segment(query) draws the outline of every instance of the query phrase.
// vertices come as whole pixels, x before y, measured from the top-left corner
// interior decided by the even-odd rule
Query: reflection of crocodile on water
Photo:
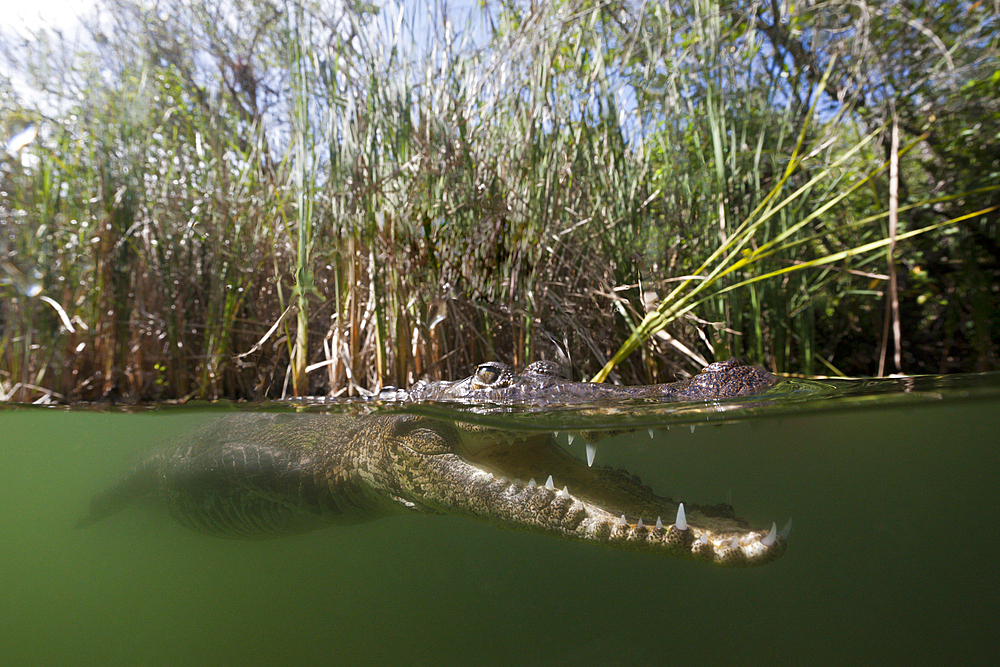
[[[515,431],[412,414],[384,412],[361,416],[351,415],[243,413],[216,420],[174,445],[147,458],[115,486],[95,496],[83,526],[113,514],[136,499],[148,498],[164,506],[179,523],[213,535],[253,539],[300,533],[332,525],[359,523],[398,513],[456,514],[505,526],[626,549],[656,552],[731,566],[766,564],[782,555],[786,541],[772,526],[770,531],[755,530],[735,516],[730,505],[687,506],[659,496],[627,472],[583,464],[556,444],[553,434]],[[770,374],[737,361],[712,364],[689,382],[628,388],[568,382],[543,361],[534,363],[518,376],[500,363],[482,364],[471,378],[455,382],[418,383],[409,391],[389,390],[381,398],[501,403],[604,403],[632,398],[671,400],[720,399],[763,391],[776,381]]]

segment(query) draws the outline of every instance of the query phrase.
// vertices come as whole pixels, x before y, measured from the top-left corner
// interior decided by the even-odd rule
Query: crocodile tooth
[[[772,526],[769,532],[765,537],[761,539],[761,543],[766,547],[769,547],[773,545],[776,539],[777,535],[777,531],[776,524],[772,521]]]
[[[531,477],[528,483],[528,488],[533,488],[537,487],[537,484],[535,479]]]
[[[498,481],[503,484],[506,484],[508,481],[506,477],[505,476],[501,476]]]
[[[524,483],[519,479],[521,478],[515,478],[512,483],[516,486],[520,486]]]
[[[740,546],[738,538],[734,536],[729,546],[733,549],[737,549]]]
[[[654,432],[652,428],[650,426],[647,430],[650,440],[654,438]]]
[[[620,525],[627,525],[627,523],[625,515],[623,515],[625,514],[621,515],[619,522]]]
[[[783,539],[787,539],[788,536],[792,527],[792,520],[790,517],[787,522],[779,532],[779,536],[783,538]]]
[[[694,433],[695,431],[696,426],[693,423],[690,427],[691,433]]]
[[[567,444],[571,446],[574,440],[574,436],[572,433],[568,433],[567,436]]]
[[[569,496],[568,489],[565,485],[559,493],[560,497],[568,498]]]
[[[596,446],[591,443],[587,443],[586,448],[587,455],[588,467],[592,467],[596,453]]]
[[[561,433],[557,430],[555,431],[554,432],[554,437],[557,438],[559,437],[559,433]]]
[[[545,485],[545,488],[549,490],[554,490],[554,486],[553,479],[551,475],[549,475]]]
[[[639,529],[643,528],[644,526],[643,522],[641,517],[640,516],[636,525],[636,528]]]
[[[656,529],[659,531],[663,530],[663,526],[661,518],[658,515],[656,525]]]
[[[686,521],[686,516],[683,503],[680,503],[679,506],[675,523],[676,528],[683,531],[688,529],[688,525]]]
[[[708,544],[709,540],[705,534],[701,534],[695,542],[695,544]]]

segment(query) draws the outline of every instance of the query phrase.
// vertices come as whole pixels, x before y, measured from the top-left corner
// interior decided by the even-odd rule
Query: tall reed
[[[8,137],[28,125],[42,128],[37,139],[4,162],[0,246],[0,393],[13,400],[248,398],[322,392],[356,394],[425,377],[459,377],[484,358],[499,357],[520,366],[540,356],[565,361],[581,376],[646,382],[689,371],[714,357],[744,353],[779,370],[859,372],[869,367],[880,343],[885,257],[856,251],[885,247],[886,159],[871,126],[846,102],[833,112],[801,72],[772,77],[757,24],[708,0],[683,6],[647,2],[631,8],[574,0],[524,10],[509,2],[458,18],[447,4],[319,9],[308,3],[261,0],[240,5],[245,21],[233,22],[227,0],[196,4],[167,0],[154,12],[130,0],[103,0],[114,29],[94,24],[95,46],[83,48],[47,33],[24,50],[7,48],[7,59],[49,93],[48,107],[8,92],[0,108],[0,126]],[[901,201],[902,213],[935,206],[929,197]],[[902,172],[918,173],[922,166],[900,150]],[[982,205],[965,211],[974,220],[990,211]],[[896,235],[904,243],[917,224]]]

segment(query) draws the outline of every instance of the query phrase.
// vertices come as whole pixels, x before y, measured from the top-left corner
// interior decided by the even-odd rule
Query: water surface
[[[569,408],[541,414],[419,408],[441,416],[483,420],[510,428],[560,430],[563,444],[567,429],[635,428],[599,442],[596,464],[624,467],[664,495],[696,503],[731,502],[739,515],[760,526],[795,519],[786,554],[777,562],[755,569],[734,570],[511,531],[453,517],[401,516],[356,526],[263,542],[232,541],[195,534],[140,506],[85,530],[72,529],[94,493],[112,482],[148,449],[219,415],[219,408],[118,411],[0,409],[0,488],[2,567],[0,571],[0,641],[5,665],[273,665],[277,664],[510,665],[813,664],[986,664],[996,655],[996,586],[1000,533],[995,526],[995,489],[1000,469],[1000,376],[990,375],[868,383],[786,383],[775,396],[736,404],[633,406],[629,415]],[[567,448],[584,457],[580,439]]]

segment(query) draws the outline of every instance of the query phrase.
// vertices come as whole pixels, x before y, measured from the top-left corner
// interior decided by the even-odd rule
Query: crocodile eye
[[[507,367],[497,362],[487,362],[479,366],[476,371],[474,378],[474,385],[481,387],[498,386],[502,386],[508,382],[511,374]]]
[[[483,364],[477,368],[476,378],[478,382],[487,385],[493,384],[501,375],[500,369],[491,364]]]

